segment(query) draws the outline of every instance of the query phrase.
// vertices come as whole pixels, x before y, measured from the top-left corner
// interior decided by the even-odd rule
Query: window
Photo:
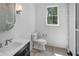
[[[58,7],[56,6],[50,6],[52,7],[47,7],[47,17],[46,24],[50,26],[58,26],[59,25],[58,16]]]

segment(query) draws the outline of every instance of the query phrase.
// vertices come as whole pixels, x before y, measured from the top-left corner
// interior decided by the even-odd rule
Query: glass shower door
[[[76,53],[79,57],[79,3],[77,3],[76,6]]]
[[[77,37],[77,48],[76,49],[78,50],[76,51],[78,56],[79,56],[79,31],[76,31]]]

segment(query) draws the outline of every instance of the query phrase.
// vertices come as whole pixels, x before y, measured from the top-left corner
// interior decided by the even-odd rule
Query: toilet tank
[[[31,39],[33,40],[37,40],[38,36],[38,33],[36,32],[32,34]]]

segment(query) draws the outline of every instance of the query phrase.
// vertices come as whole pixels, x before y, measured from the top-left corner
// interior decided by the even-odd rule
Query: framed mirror
[[[3,31],[7,31],[13,28],[16,20],[15,17],[15,3],[0,3],[0,32]]]
[[[59,26],[59,17],[58,6],[49,6],[45,9],[47,9],[46,13],[47,11],[46,16],[46,25],[49,26]]]
[[[8,30],[12,29],[14,25],[16,20],[15,17],[15,3],[6,3],[7,10],[5,11],[7,11],[6,20],[6,30]]]

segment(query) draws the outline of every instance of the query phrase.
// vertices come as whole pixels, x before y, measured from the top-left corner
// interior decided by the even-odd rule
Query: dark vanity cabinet
[[[17,52],[14,56],[30,56],[30,42],[26,44],[21,50]]]

